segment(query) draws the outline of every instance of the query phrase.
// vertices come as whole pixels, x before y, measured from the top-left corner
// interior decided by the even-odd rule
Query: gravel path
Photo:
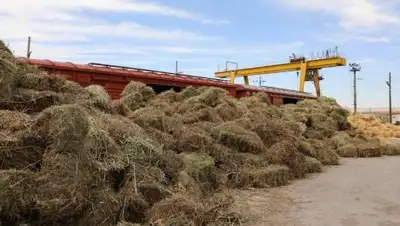
[[[258,190],[235,191],[238,211],[242,212],[249,220],[243,224],[249,226],[279,225],[286,226],[308,225],[315,226],[400,226],[400,157],[385,157],[381,158],[361,159],[343,159],[341,166],[327,168],[324,173],[313,175],[304,180],[299,180],[288,186],[274,189]]]

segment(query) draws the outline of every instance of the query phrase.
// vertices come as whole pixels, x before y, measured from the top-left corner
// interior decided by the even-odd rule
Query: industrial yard
[[[165,0],[15,0],[2,3],[0,9],[0,226],[400,226],[400,183],[398,176],[400,169],[400,62],[398,54],[400,50],[400,1],[390,0],[251,0],[247,1]]]
[[[398,169],[398,158],[393,156],[400,155],[400,127],[382,121],[375,117],[352,113],[341,106],[332,98],[287,89],[234,84],[228,81],[111,65],[77,64],[15,57],[2,41],[0,47],[0,117],[3,123],[0,127],[0,219],[1,225],[231,225],[360,225],[395,225],[398,214],[398,202],[382,203],[399,189],[398,184],[390,183]],[[311,73],[302,63],[290,70],[304,70],[299,83],[313,82],[318,93],[319,88],[317,68],[335,63],[336,58],[328,58],[309,65]],[[345,214],[345,210],[358,207],[364,203],[365,209]],[[276,70],[277,65],[262,67],[263,71]],[[342,209],[328,217],[332,208]],[[286,65],[298,65],[297,60]],[[379,208],[387,215],[380,215]]]

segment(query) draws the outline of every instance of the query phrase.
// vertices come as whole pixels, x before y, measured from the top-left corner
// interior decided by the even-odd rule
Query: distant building
[[[393,123],[398,124],[400,123],[400,114],[395,114],[397,115],[393,115],[392,118]]]

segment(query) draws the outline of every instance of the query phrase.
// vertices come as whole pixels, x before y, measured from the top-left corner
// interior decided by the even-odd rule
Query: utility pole
[[[391,84],[392,86],[391,75],[391,71],[389,74],[389,80],[385,83],[388,85],[389,91],[389,122],[392,123],[392,88]]]
[[[257,82],[259,86],[260,87],[263,85],[261,84],[267,82],[263,80],[262,81],[262,77],[260,75],[258,81],[257,80],[252,82]]]
[[[29,59],[31,55],[32,51],[31,50],[31,38],[29,35],[28,39],[27,52],[27,58]]]
[[[361,71],[361,66],[359,64],[355,63],[351,63],[350,65],[349,63],[350,69],[350,71],[353,72],[354,78],[353,83],[354,105],[354,113],[357,113],[357,72]]]

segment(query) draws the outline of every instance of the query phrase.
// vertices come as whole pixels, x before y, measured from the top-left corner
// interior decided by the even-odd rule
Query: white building
[[[392,118],[393,123],[399,122],[400,124],[400,114],[395,114],[397,115],[393,115]]]

